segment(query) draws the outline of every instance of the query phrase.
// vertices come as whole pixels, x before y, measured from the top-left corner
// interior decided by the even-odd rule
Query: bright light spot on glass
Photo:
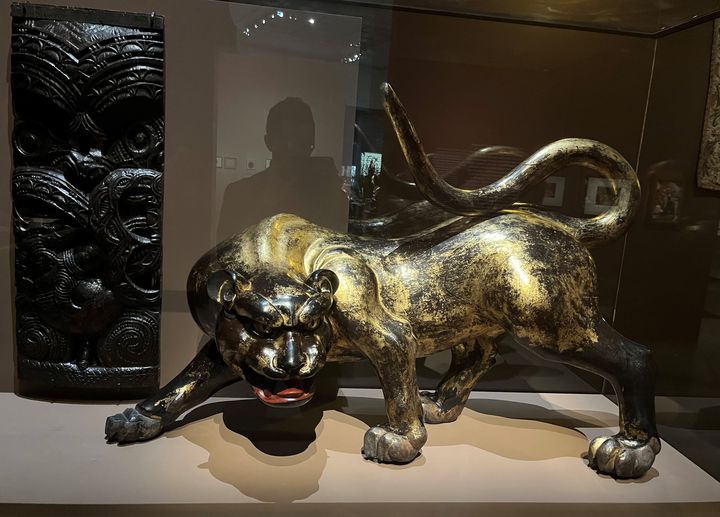
[[[347,57],[342,58],[342,62],[345,63],[353,63],[358,61],[362,56],[362,52],[359,52]]]
[[[266,22],[266,21],[264,18],[262,21],[262,24],[265,24]]]
[[[315,24],[315,20],[314,18],[310,18],[308,21],[311,25],[314,24]]]
[[[279,9],[276,13],[278,17],[282,18],[284,15],[283,11],[279,11]]]

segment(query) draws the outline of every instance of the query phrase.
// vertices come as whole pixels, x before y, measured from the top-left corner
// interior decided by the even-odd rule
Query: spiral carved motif
[[[141,366],[157,360],[158,350],[159,319],[155,315],[141,312],[130,312],[120,318],[107,335],[102,338],[98,344],[98,356],[100,364],[104,366]]]
[[[54,362],[63,362],[69,360],[71,356],[71,344],[69,339],[44,323],[37,316],[27,316],[22,319],[18,328],[17,339],[18,352],[23,356],[36,360]]]

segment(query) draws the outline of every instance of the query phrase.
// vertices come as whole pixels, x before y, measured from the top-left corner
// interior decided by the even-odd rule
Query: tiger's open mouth
[[[314,378],[281,380],[274,380],[259,374],[247,366],[243,368],[246,381],[250,384],[256,396],[264,403],[269,406],[276,407],[296,407],[301,406],[308,402],[315,393]]]

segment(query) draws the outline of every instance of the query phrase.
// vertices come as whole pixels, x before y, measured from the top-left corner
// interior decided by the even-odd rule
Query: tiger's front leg
[[[417,385],[415,365],[417,343],[410,325],[400,320],[384,308],[379,291],[377,275],[367,264],[358,259],[340,255],[337,261],[329,260],[325,266],[336,272],[340,278],[339,288],[336,294],[336,306],[333,314],[340,336],[369,360],[377,372],[383,391],[388,421],[370,428],[365,434],[362,450],[363,458],[383,463],[408,463],[418,456],[427,439],[427,435],[423,422],[423,412]]]
[[[105,429],[107,442],[127,443],[152,439],[160,434],[184,412],[200,404],[223,387],[241,380],[223,360],[214,341],[206,343],[186,368],[156,394],[140,402],[134,407],[107,418]]]
[[[412,333],[395,322],[382,322],[382,328],[376,329],[364,352],[376,370],[380,380],[384,396],[388,422],[371,428],[365,433],[362,454],[364,458],[383,463],[405,464],[411,461],[418,456],[427,438],[427,433],[423,423],[423,410],[418,391],[415,367],[415,342],[407,338]]]

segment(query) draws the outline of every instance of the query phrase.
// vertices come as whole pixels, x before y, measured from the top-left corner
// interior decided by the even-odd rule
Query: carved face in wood
[[[16,153],[14,165],[49,167],[63,174],[67,180],[79,189],[90,190],[115,169],[126,167],[162,170],[163,146],[163,43],[157,32],[101,25],[45,20],[31,20],[15,26],[13,42],[12,86],[15,115],[13,142]]]

